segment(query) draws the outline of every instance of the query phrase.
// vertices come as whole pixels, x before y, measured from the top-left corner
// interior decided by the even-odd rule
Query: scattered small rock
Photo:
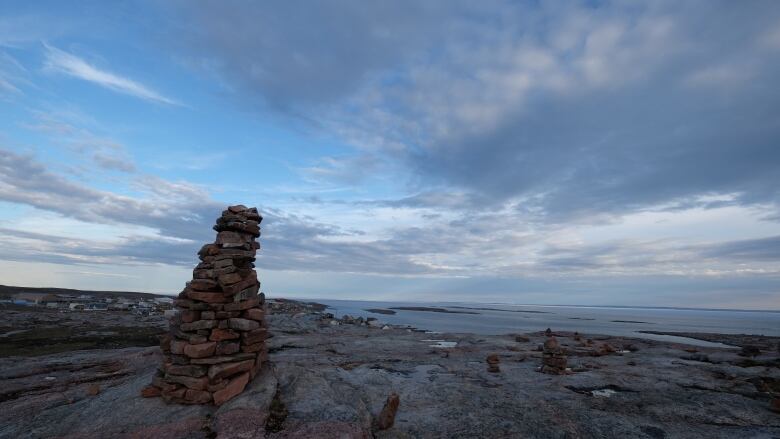
[[[500,366],[499,368],[500,359],[498,355],[498,354],[493,353],[495,354],[490,354],[486,357],[486,361],[488,365],[487,370],[492,373],[496,373],[500,372]]]
[[[385,430],[390,428],[393,426],[395,418],[400,402],[400,398],[397,393],[393,392],[388,397],[382,410],[377,418],[377,428],[380,430]]]
[[[87,394],[90,396],[97,396],[100,392],[101,390],[99,385],[97,384],[92,384],[87,387]]]
[[[145,387],[144,387],[141,392],[141,396],[145,398],[162,396],[161,395],[161,389],[155,386],[149,385]]]

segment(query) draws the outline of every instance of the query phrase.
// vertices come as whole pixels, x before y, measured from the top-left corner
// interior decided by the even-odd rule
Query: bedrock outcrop
[[[333,324],[327,314],[303,309],[288,301],[276,308],[290,311],[269,316],[275,336],[268,340],[269,361],[239,395],[220,406],[167,404],[160,398],[141,398],[140,391],[150,381],[163,358],[157,347],[83,351],[37,357],[0,358],[0,437],[5,438],[245,438],[463,438],[488,437],[559,438],[621,437],[644,438],[780,438],[780,416],[771,410],[780,379],[777,353],[765,351],[750,360],[738,355],[739,349],[699,347],[691,354],[692,346],[667,342],[583,334],[594,341],[591,347],[574,339],[575,334],[555,331],[557,341],[567,354],[568,374],[552,375],[537,371],[545,353],[537,348],[548,339],[543,333],[496,336],[465,334],[430,334],[393,327],[387,329],[355,324]],[[400,401],[391,427],[381,431],[379,419],[391,394],[397,394]],[[486,358],[493,353],[500,357],[500,374],[486,369]],[[597,356],[592,355],[604,342],[616,347],[615,352]],[[92,383],[100,385],[100,393],[91,396],[87,390]]]

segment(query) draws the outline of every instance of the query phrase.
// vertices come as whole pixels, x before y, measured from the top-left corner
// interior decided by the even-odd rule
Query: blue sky
[[[3,284],[178,293],[189,276],[200,244],[213,240],[212,224],[226,204],[257,205],[265,217],[258,267],[265,292],[271,296],[436,301],[496,301],[518,303],[687,306],[780,309],[780,48],[780,4],[774,1],[604,2],[459,1],[201,2],[147,0],[122,2],[4,2],[0,9],[0,280]]]

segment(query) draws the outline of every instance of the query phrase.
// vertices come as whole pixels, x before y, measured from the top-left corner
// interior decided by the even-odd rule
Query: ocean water
[[[703,346],[725,346],[720,344],[686,338],[662,335],[645,334],[638,331],[702,332],[740,334],[755,334],[780,336],[780,312],[659,308],[520,305],[462,303],[425,303],[333,300],[311,299],[328,306],[328,311],[340,317],[344,315],[374,317],[385,323],[412,326],[419,329],[440,332],[463,332],[481,334],[500,334],[542,331],[549,327],[554,330],[579,332],[592,335],[597,334],[634,337],[681,342]],[[373,308],[387,309],[410,306],[443,308],[453,311],[466,311],[478,314],[456,314],[421,311],[395,310],[395,315],[376,314],[365,310]]]

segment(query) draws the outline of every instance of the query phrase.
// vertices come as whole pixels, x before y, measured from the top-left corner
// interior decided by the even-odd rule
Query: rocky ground
[[[214,438],[436,438],[473,437],[510,438],[771,438],[780,437],[780,414],[770,411],[771,396],[780,393],[780,365],[775,338],[760,339],[775,350],[762,350],[753,357],[740,356],[740,349],[701,348],[656,341],[557,333],[556,337],[567,353],[570,374],[550,375],[539,373],[545,333],[485,337],[467,334],[433,334],[353,320],[350,324],[333,320],[320,308],[288,301],[277,304],[271,320],[270,363],[241,395],[220,407],[167,405],[159,398],[140,398],[139,393],[149,381],[160,361],[158,347],[85,350],[31,357],[19,356],[0,358],[0,438]],[[379,431],[376,419],[390,393],[396,392],[401,400],[393,427]],[[488,372],[486,357],[497,353],[499,373]]]
[[[0,308],[0,357],[17,356],[35,356],[84,349],[110,349],[134,346],[151,346],[158,344],[158,336],[167,327],[167,320],[162,316],[139,316],[126,311],[68,311],[29,306],[16,306],[3,304]]]

